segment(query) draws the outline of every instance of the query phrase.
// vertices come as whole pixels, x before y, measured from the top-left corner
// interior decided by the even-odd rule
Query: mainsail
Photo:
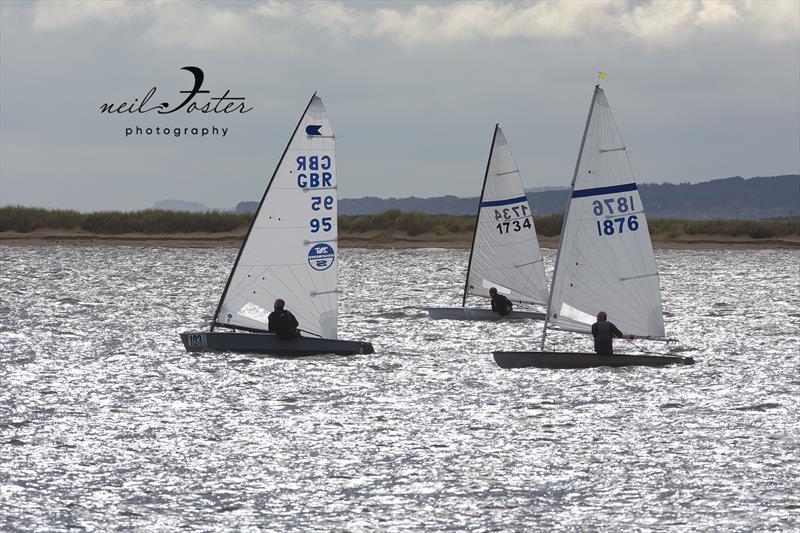
[[[563,225],[546,322],[560,329],[588,333],[599,311],[606,311],[609,319],[625,334],[656,338],[664,338],[659,278],[644,210],[626,151],[603,90],[596,86],[573,179],[570,201]]]
[[[337,337],[337,200],[334,133],[321,100],[314,94],[302,116],[268,184],[250,229],[241,248],[216,312],[213,325],[253,331],[266,331],[268,314],[272,311],[274,300],[280,297],[286,301],[286,307],[296,316],[300,328],[310,333],[333,339]]]
[[[542,258],[535,230],[532,211],[522,186],[521,177],[501,128],[497,125],[495,130],[486,171],[470,258],[464,297],[465,304],[467,294],[489,297],[488,289],[494,287],[514,302],[544,305],[547,301],[547,285]]]

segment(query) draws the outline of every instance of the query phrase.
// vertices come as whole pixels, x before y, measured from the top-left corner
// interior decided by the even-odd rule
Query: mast
[[[245,237],[239,250],[234,264],[231,270],[217,307],[210,327],[210,331],[214,332],[214,326],[219,325],[225,327],[225,325],[217,322],[219,313],[228,291],[233,276],[256,220],[273,182],[289,148],[311,104],[316,96],[316,90],[301,115],[295,128],[287,143],[287,144],[279,160],[263,194],[257,209],[255,212]],[[246,329],[237,326],[235,329]]]
[[[543,333],[540,349],[543,352],[545,343],[547,327],[549,320],[554,287],[557,273],[560,254],[564,243],[564,228],[565,230],[575,183],[579,169],[589,126],[593,112],[597,95],[601,87],[597,84],[594,91],[591,102],[576,163],[567,201],[567,207],[564,213],[558,249],[551,282],[551,287],[549,295],[544,324]]]
[[[498,130],[499,130],[499,123],[496,123],[490,148],[490,152],[488,158],[481,192],[475,222],[473,237],[470,250],[470,255],[468,265],[462,302],[462,307],[465,307],[467,294],[469,285],[469,278],[474,248],[475,240],[480,219],[481,209],[481,205],[483,201],[488,174],[488,171],[491,163],[493,151]]]

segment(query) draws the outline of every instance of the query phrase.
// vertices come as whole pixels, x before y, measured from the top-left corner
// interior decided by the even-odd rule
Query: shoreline
[[[88,246],[142,246],[165,247],[239,247],[246,233],[245,229],[216,233],[156,234],[121,234],[117,235],[95,234],[77,230],[68,231],[43,229],[27,233],[10,231],[0,232],[0,246],[63,245]],[[385,231],[371,231],[359,233],[342,233],[339,239],[342,248],[404,249],[435,248],[468,249],[471,243],[472,232],[441,235],[429,233],[413,236]],[[684,235],[673,237],[662,235],[652,235],[654,249],[699,250],[787,249],[800,251],[800,238],[792,236],[776,238],[758,239],[747,237],[732,237],[716,235]],[[558,245],[559,237],[539,236],[539,243],[542,248],[555,249]]]

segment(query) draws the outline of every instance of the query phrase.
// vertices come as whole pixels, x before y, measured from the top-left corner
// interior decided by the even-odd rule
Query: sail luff
[[[300,126],[316,96],[316,91],[315,91],[299,119],[275,168],[252,219],[244,240],[240,247],[234,264],[230,271],[227,281],[219,301],[211,324],[210,331],[214,331],[215,325],[219,325],[218,320],[219,314],[226,297],[235,272],[248,241],[259,214],[266,198],[288,151],[295,137]]]
[[[484,197],[489,170],[491,163],[494,150],[495,142],[499,128],[499,123],[496,123],[490,147],[490,152],[487,161],[485,173],[476,215],[473,236],[471,246],[467,272],[466,273],[464,291],[462,301],[462,307],[465,307],[469,284],[469,280],[476,237],[481,214],[481,206]]]
[[[566,208],[564,214],[555,263],[551,281],[551,285],[545,317],[542,340],[540,349],[544,350],[547,329],[551,312],[551,307],[558,269],[559,261],[565,238],[565,230],[572,200],[572,195],[577,177],[584,149],[589,126],[593,113],[598,92],[600,88],[598,83],[595,87],[586,121],[581,143],[569,191]]]

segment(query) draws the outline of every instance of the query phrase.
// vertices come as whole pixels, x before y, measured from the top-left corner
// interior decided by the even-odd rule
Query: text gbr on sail
[[[297,184],[299,188],[306,189],[324,187],[331,187],[332,179],[332,173],[324,171],[331,169],[331,160],[329,156],[307,156],[301,155],[296,158],[297,166],[297,171],[309,171],[298,174],[297,179]],[[313,170],[322,170],[323,172],[309,172]]]

